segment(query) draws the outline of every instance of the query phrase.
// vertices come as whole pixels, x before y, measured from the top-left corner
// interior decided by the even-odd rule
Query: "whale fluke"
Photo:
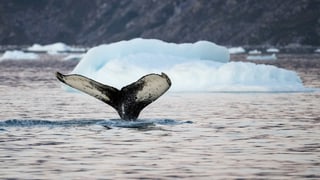
[[[118,113],[121,119],[128,120],[133,120],[137,119],[141,111],[148,105],[157,99],[169,89],[171,85],[171,82],[168,76],[164,72],[160,75],[156,74],[149,74],[144,76],[135,82],[124,87],[120,91],[116,88],[103,84],[91,79],[81,75],[76,74],[64,75],[58,72],[57,71],[56,77],[62,82],[72,87],[88,94],[100,100],[113,107]]]

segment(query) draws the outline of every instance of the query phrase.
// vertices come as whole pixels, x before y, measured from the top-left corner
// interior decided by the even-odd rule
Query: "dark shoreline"
[[[227,48],[236,47],[241,47],[245,49],[247,53],[248,52],[252,50],[258,50],[262,52],[262,53],[266,53],[266,50],[270,48],[274,48],[278,49],[280,53],[289,54],[320,54],[320,53],[316,53],[315,51],[320,48],[319,46],[315,46],[296,44],[291,44],[284,46],[263,45],[250,45],[236,46],[224,45],[218,44]],[[28,45],[27,44],[25,45],[0,45],[0,53],[2,53],[8,50],[18,50],[28,52],[33,52],[26,49],[31,46],[32,46],[32,44]],[[87,50],[82,51],[77,52],[79,53],[85,53],[88,49],[92,48],[91,46],[77,45],[69,45],[67,46],[80,48],[85,49]],[[35,52],[38,53],[47,53],[45,52]],[[72,51],[74,53],[78,53],[73,51]]]

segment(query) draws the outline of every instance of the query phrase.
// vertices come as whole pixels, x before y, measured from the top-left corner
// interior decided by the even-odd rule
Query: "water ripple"
[[[319,168],[320,162],[320,92],[297,93],[167,93],[142,111],[139,120],[134,122],[118,120],[117,112],[105,104],[86,95],[63,91],[54,76],[55,71],[69,72],[72,68],[65,62],[52,61],[42,62],[0,63],[0,98],[0,179],[160,179],[289,179],[320,178]]]
[[[183,124],[187,123],[188,124],[192,123],[192,121],[180,121],[169,119],[146,119],[133,121],[129,121],[118,119],[112,119],[108,120],[100,119],[93,119],[95,120],[90,119],[66,120],[62,121],[48,120],[35,120],[12,119],[8,120],[0,121],[0,127],[37,127],[41,126],[50,127],[77,127],[95,125],[100,125],[105,127],[108,129],[110,129],[114,127],[125,128],[134,128],[141,129],[150,127],[158,125],[170,125],[168,126]],[[5,131],[5,129],[1,128],[0,131],[2,130]]]

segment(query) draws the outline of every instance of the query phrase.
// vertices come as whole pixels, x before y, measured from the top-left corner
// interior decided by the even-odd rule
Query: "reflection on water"
[[[22,179],[130,179],[146,178],[171,179],[209,179],[216,178],[227,179],[242,178],[283,179],[320,178],[320,92],[304,93],[243,93],[239,94],[229,93],[168,93],[142,111],[138,124],[146,122],[147,128],[131,128],[116,125],[126,122],[117,121],[118,116],[116,112],[108,106],[91,97],[81,94],[67,93],[60,89],[60,84],[54,78],[54,72],[58,69],[67,71],[68,67],[56,62],[49,65],[34,64],[30,65],[15,65],[1,64],[0,105],[0,179]]]

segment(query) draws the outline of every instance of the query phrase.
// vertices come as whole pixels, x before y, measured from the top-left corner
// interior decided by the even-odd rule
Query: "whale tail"
[[[88,94],[100,100],[114,108],[118,113],[121,119],[128,120],[133,120],[137,119],[141,111],[148,105],[157,99],[169,89],[171,85],[171,82],[168,76],[164,72],[160,75],[156,74],[149,74],[144,76],[135,82],[124,87],[120,90],[110,86],[103,84],[91,79],[81,75],[76,74],[64,75],[58,72],[57,71],[56,77],[62,82],[72,87]]]

